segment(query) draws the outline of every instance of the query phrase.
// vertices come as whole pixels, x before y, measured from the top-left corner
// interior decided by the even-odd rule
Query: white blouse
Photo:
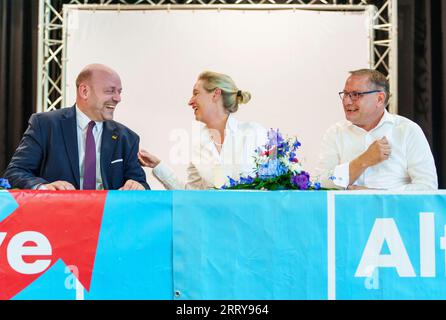
[[[267,141],[267,129],[257,123],[251,122],[240,122],[231,115],[228,118],[225,129],[225,136],[220,153],[218,151],[211,137],[209,130],[206,126],[202,127],[200,138],[198,143],[194,144],[192,148],[191,161],[187,169],[187,181],[185,182],[179,180],[171,169],[161,161],[152,171],[155,177],[168,189],[205,189],[220,188],[229,181],[228,176],[236,179],[241,175],[248,175],[253,173],[255,166],[254,157],[256,148],[264,145]]]

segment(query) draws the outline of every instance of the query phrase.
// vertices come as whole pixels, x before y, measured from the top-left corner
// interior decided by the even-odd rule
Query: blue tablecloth
[[[99,192],[83,191],[57,193],[33,191],[0,192],[0,297],[6,299],[159,299],[446,299],[446,238],[446,196],[445,192],[393,194],[386,192],[285,191],[275,192],[227,191],[120,191]],[[86,255],[93,249],[92,269],[81,263],[78,270],[68,265],[65,252],[74,251],[82,257],[84,250]],[[86,197],[91,201],[103,201],[102,209],[89,213],[91,205],[80,207]],[[27,250],[29,246],[45,248],[46,241],[52,252],[30,254]],[[8,286],[16,280],[24,280],[21,287]],[[60,229],[56,235],[45,234],[51,228]],[[67,220],[69,215],[76,215],[75,220]],[[36,236],[34,243],[26,236]],[[36,274],[25,274],[27,269]],[[95,231],[95,222],[100,228]]]

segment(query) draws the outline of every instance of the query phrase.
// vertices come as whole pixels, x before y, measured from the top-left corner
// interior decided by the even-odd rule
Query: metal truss
[[[95,0],[39,0],[39,39],[38,62],[38,90],[37,113],[62,108],[63,90],[62,72],[63,66],[63,19],[63,5],[97,5],[101,6],[116,5],[122,6],[149,5],[153,6],[180,5],[259,5],[303,5],[320,9],[326,5],[332,10],[345,10],[354,6],[374,5],[377,9],[374,19],[374,37],[372,43],[373,57],[372,68],[382,72],[389,78],[391,94],[389,108],[391,112],[397,113],[397,0]]]

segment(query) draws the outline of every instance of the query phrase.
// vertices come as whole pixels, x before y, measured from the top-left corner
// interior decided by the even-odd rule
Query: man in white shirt
[[[366,69],[352,71],[345,84],[344,90],[339,93],[343,104],[346,120],[335,124],[327,130],[323,140],[316,173],[325,188],[342,188],[351,190],[360,189],[382,189],[399,191],[406,190],[436,190],[438,186],[436,169],[433,157],[428,142],[421,128],[414,122],[404,117],[388,113],[385,108],[389,99],[389,85],[385,76],[376,70]]]

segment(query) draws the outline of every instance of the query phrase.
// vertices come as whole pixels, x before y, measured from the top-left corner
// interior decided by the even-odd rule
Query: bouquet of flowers
[[[320,182],[311,182],[309,173],[303,170],[303,168],[297,157],[297,151],[301,144],[296,137],[288,137],[284,138],[278,130],[271,129],[268,133],[268,141],[264,146],[257,149],[255,157],[255,168],[252,176],[242,176],[237,180],[229,177],[229,184],[222,187],[224,189],[243,189],[266,190],[286,190],[290,189],[299,190],[317,190],[321,189]]]
[[[10,189],[11,187],[11,186],[8,181],[7,179],[1,178],[0,179],[0,190],[3,189]]]

